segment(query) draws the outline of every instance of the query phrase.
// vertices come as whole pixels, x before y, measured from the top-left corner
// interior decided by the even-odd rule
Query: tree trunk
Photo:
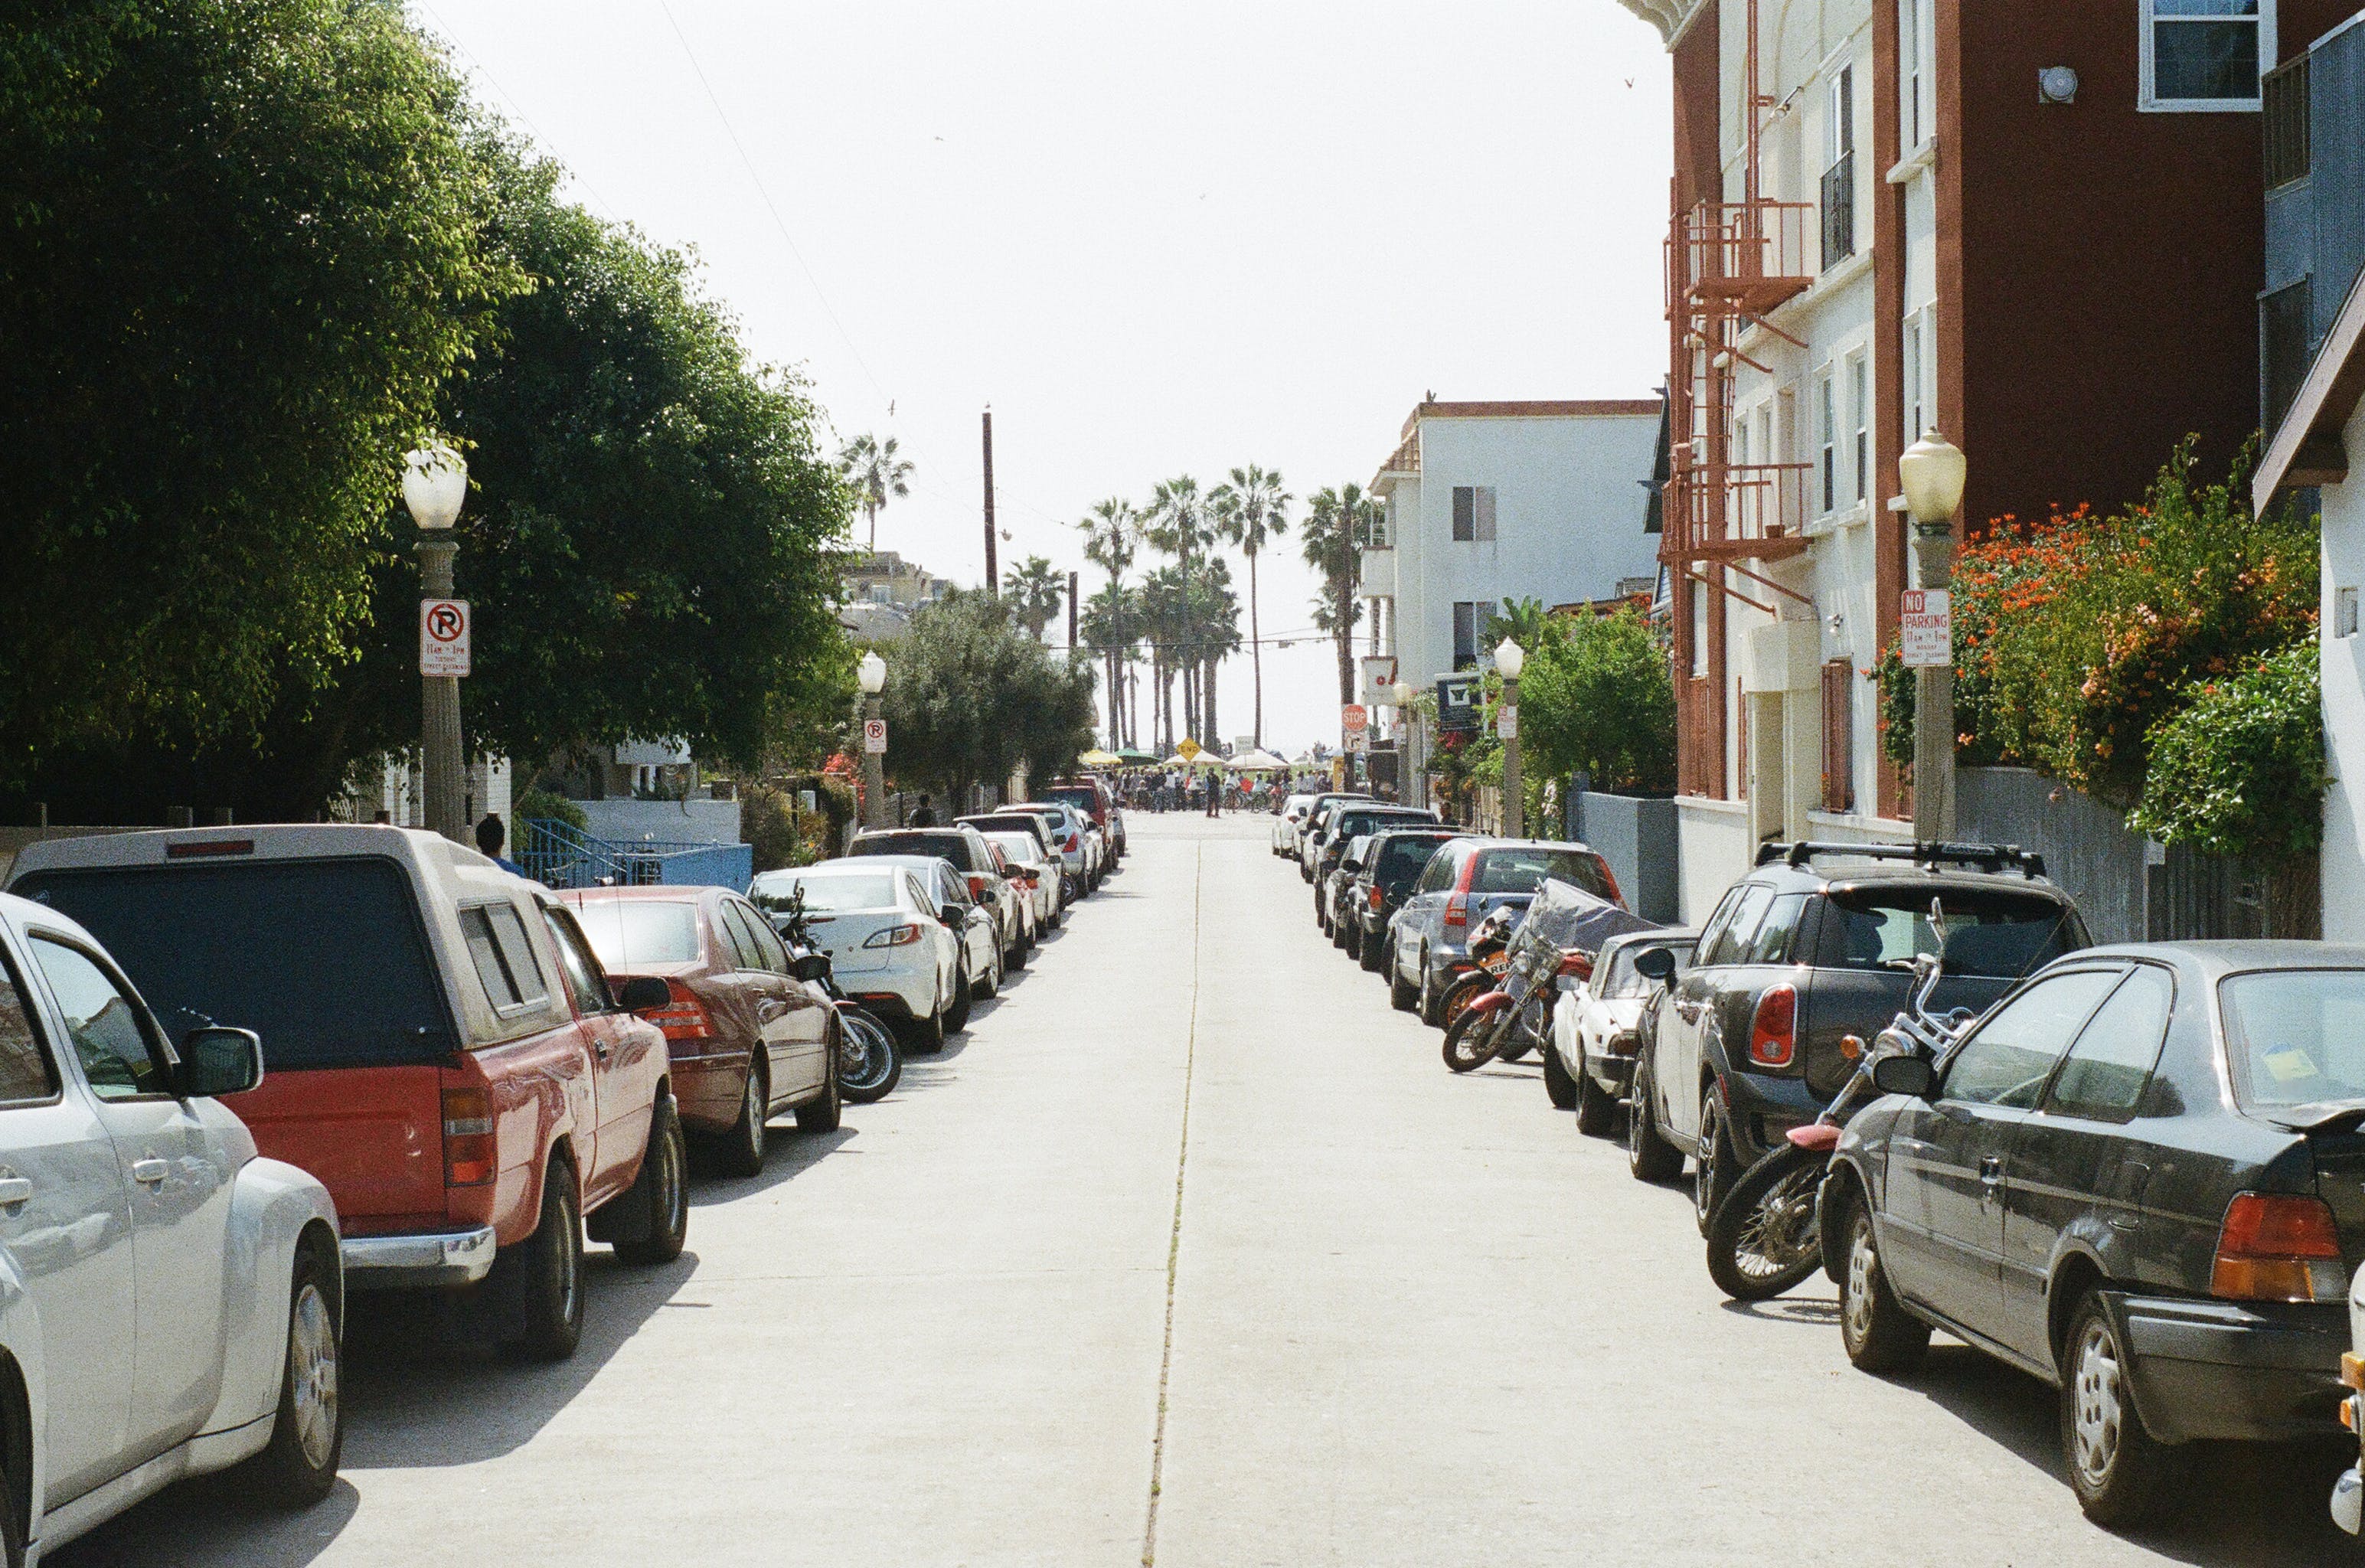
[[[1333,608],[1339,680],[1339,701],[1342,707],[1354,700],[1354,664],[1352,645],[1353,629],[1352,612],[1353,603],[1352,583],[1340,585],[1335,598]]]
[[[1204,690],[1202,710],[1205,719],[1206,736],[1205,743],[1211,749],[1216,749],[1220,736],[1220,727],[1217,721],[1216,694],[1218,658],[1210,658],[1204,664]]]
[[[865,503],[869,522],[869,549],[875,556],[876,545],[876,503]]]
[[[1261,750],[1261,672],[1257,581],[1257,554],[1251,550],[1247,556],[1250,585],[1251,652],[1252,668],[1252,745]]]

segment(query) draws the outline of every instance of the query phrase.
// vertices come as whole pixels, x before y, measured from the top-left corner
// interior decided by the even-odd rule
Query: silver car
[[[252,1091],[263,1079],[262,1043],[248,1030],[200,1026],[174,1044],[107,954],[80,924],[34,902],[0,894],[0,1345],[17,1375],[0,1378],[0,1428],[23,1437],[0,1451],[28,1473],[0,1476],[0,1498],[25,1498],[24,1541],[10,1506],[0,1542],[34,1561],[178,1478],[245,1465],[243,1495],[278,1505],[316,1503],[334,1487],[342,1439],[338,1374],[343,1290],[336,1213],[325,1186],[300,1169],[261,1157],[244,1124],[212,1096]]]

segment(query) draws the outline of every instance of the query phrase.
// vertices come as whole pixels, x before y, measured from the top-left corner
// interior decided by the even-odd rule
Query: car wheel
[[[318,1503],[333,1490],[341,1460],[342,1435],[339,1374],[341,1344],[334,1266],[321,1243],[308,1238],[300,1244],[295,1257],[282,1386],[269,1444],[239,1468],[249,1494],[269,1507],[294,1509]],[[23,1561],[13,1506],[0,1506],[6,1519],[6,1562],[13,1568]]]
[[[519,1330],[508,1347],[523,1359],[555,1362],[571,1358],[579,1343],[584,1319],[581,1218],[572,1171],[565,1160],[554,1156],[545,1170],[543,1198],[535,1233],[514,1249],[513,1266],[519,1274],[521,1315]]]
[[[1905,1372],[1919,1363],[1928,1348],[1931,1327],[1907,1312],[1892,1292],[1877,1250],[1877,1238],[1866,1200],[1852,1184],[1842,1231],[1847,1242],[1846,1262],[1841,1282],[1841,1323],[1844,1350],[1854,1366],[1869,1373]]]
[[[688,1215],[685,1148],[677,1110],[669,1094],[661,1100],[653,1114],[644,1157],[633,1185],[613,1202],[643,1210],[638,1236],[614,1243],[613,1251],[622,1261],[635,1266],[654,1266],[670,1262],[679,1256],[686,1239]]]
[[[1419,961],[1418,1004],[1418,1015],[1423,1023],[1433,1027],[1443,1027],[1445,1022],[1442,1012],[1443,997],[1433,991],[1429,966],[1425,953]]]
[[[726,1133],[717,1154],[717,1164],[724,1173],[747,1178],[761,1173],[767,1156],[767,1125],[769,1114],[768,1068],[764,1050],[759,1046],[752,1056],[743,1089],[742,1103],[737,1122]]]
[[[2099,1294],[2089,1291],[2073,1309],[2066,1339],[2060,1394],[2061,1439],[2073,1488],[2087,1517],[2098,1524],[2114,1526],[2136,1523],[2153,1513],[2165,1501],[2185,1457],[2178,1448],[2158,1442],[2146,1430],[2133,1401],[2129,1357]]]
[[[947,1004],[940,1001],[936,1010],[925,1016],[912,1018],[906,1028],[911,1051],[914,1054],[934,1054],[942,1050],[946,1042],[946,1019]]]
[[[1360,924],[1353,919],[1341,919],[1338,924],[1342,934],[1340,945],[1342,949],[1350,958],[1361,965],[1364,946]]]
[[[966,1025],[971,1011],[973,990],[965,955],[956,970],[951,1000],[941,1014],[941,1028],[946,1035],[959,1033]]]
[[[1660,1134],[1652,1107],[1648,1080],[1639,1067],[1629,1105],[1627,1146],[1631,1173],[1639,1181],[1655,1183],[1665,1182],[1680,1172],[1683,1158],[1680,1151]]]
[[[800,1134],[821,1135],[838,1131],[842,1122],[843,1099],[837,1075],[834,1069],[826,1073],[824,1090],[819,1096],[796,1108],[795,1114]]]
[[[1005,957],[1005,971],[1023,969],[1029,960],[1037,938],[1031,934],[1022,935],[1021,939]]]
[[[1419,1000],[1418,988],[1403,978],[1397,959],[1395,945],[1392,937],[1387,946],[1384,960],[1384,968],[1389,986],[1390,1005],[1396,1011],[1414,1011]]]
[[[1357,946],[1358,961],[1366,972],[1384,973],[1386,948],[1378,935],[1362,931],[1359,922]]]
[[[1560,1110],[1570,1110],[1576,1107],[1578,1101],[1577,1081],[1568,1071],[1556,1047],[1547,1044],[1541,1054],[1544,1083],[1549,1100],[1553,1107]]]
[[[1740,1158],[1724,1129],[1721,1110],[1713,1092],[1703,1092],[1699,1114],[1700,1141],[1696,1161],[1694,1190],[1696,1219],[1701,1236],[1706,1238],[1716,1209],[1740,1174]]]
[[[993,963],[987,973],[980,977],[973,987],[972,995],[978,999],[990,998],[997,994],[1007,968],[1005,958],[997,949]]]
[[[1593,1137],[1608,1136],[1614,1127],[1619,1103],[1595,1079],[1589,1071],[1589,1061],[1581,1046],[1579,1060],[1573,1075],[1575,1081],[1577,1126],[1581,1134]]]

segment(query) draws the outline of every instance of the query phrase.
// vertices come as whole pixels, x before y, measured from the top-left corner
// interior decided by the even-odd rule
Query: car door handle
[[[1983,1188],[1992,1189],[2001,1182],[2003,1164],[2002,1157],[1990,1155],[1981,1158],[1979,1164],[1980,1181]]]
[[[598,1039],[593,1042],[593,1050],[596,1059],[603,1063],[610,1059],[612,1050],[611,1043],[604,1039]]]
[[[20,1177],[0,1178],[0,1207],[12,1206],[27,1203],[33,1194],[33,1185],[29,1180]]]
[[[162,1159],[151,1158],[135,1161],[130,1168],[130,1173],[135,1182],[146,1184],[159,1183],[164,1181],[169,1174],[170,1169],[168,1162]]]

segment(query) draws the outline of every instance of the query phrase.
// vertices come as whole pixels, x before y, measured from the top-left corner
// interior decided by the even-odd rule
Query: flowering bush
[[[2212,853],[2286,858],[2312,854],[2321,839],[2321,797],[2327,779],[2321,721],[2317,646],[2311,641],[2292,644],[2222,679],[2201,683],[2189,692],[2190,705],[2158,722],[2146,737],[2150,760],[2142,798],[2128,818],[2129,825],[2166,841],[2184,841]]]

